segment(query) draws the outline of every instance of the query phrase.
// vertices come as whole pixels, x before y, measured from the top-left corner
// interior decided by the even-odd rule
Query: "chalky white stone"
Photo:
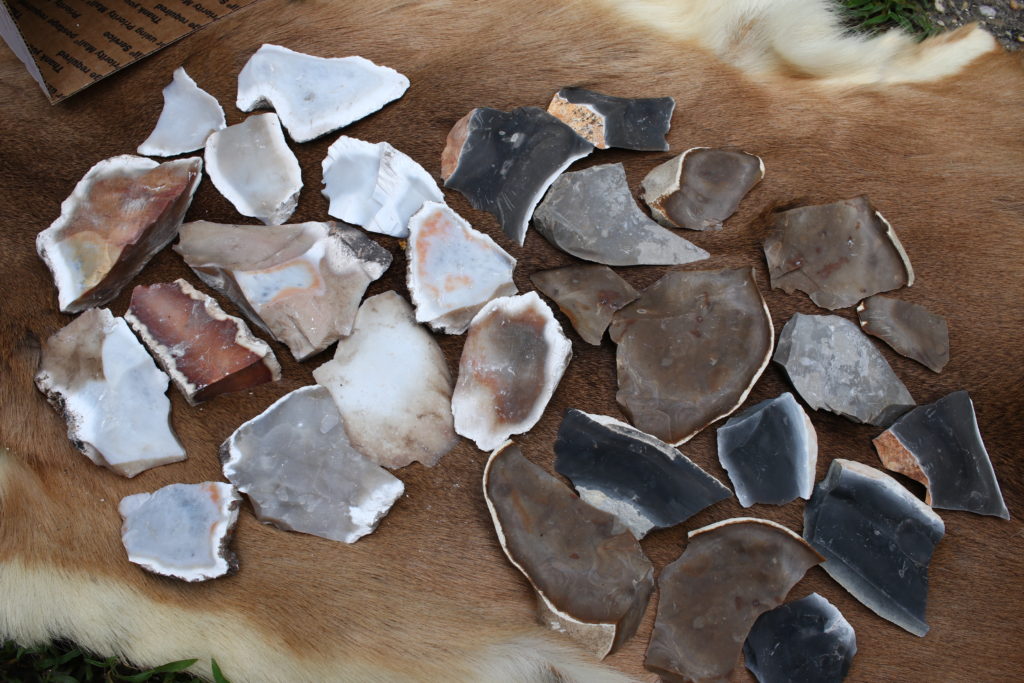
[[[140,154],[151,156],[172,156],[197,150],[204,147],[209,136],[214,132],[226,127],[224,111],[216,99],[198,86],[182,67],[174,71],[172,82],[163,89],[164,106],[154,129],[149,136],[136,150]]]
[[[154,573],[174,577],[190,582],[203,581],[225,575],[237,568],[237,559],[228,547],[237,519],[241,498],[231,485],[219,482],[204,482],[197,484],[171,484],[153,492],[130,495],[121,500],[119,510],[123,519],[122,540],[130,561]]]
[[[281,46],[264,44],[250,58],[239,74],[236,104],[243,112],[265,107],[274,108],[292,139],[298,142],[305,142],[345,126],[378,110],[388,103],[402,96],[409,86],[408,78],[391,68],[378,65],[363,57],[325,58],[300,53]]]
[[[258,519],[282,529],[302,532],[351,544],[372,531],[404,491],[403,483],[354,449],[346,435],[346,427],[328,390],[320,385],[299,388],[284,396],[258,416],[240,426],[221,446],[220,451],[225,476],[249,498]]]

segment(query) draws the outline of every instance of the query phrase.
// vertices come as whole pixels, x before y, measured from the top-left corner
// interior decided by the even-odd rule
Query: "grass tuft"
[[[141,671],[125,666],[115,657],[97,659],[70,643],[59,642],[44,646],[24,647],[10,641],[0,643],[0,679],[6,683],[198,683],[202,680],[183,672],[199,660],[193,659],[172,662],[150,669]],[[214,659],[211,663],[215,683],[230,683]]]
[[[848,26],[854,30],[872,34],[893,28],[899,28],[918,39],[922,40],[939,32],[939,28],[929,18],[930,1],[926,0],[838,0]]]

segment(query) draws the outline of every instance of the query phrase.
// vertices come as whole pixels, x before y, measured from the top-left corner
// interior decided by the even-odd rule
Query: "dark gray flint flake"
[[[887,427],[900,415],[916,404],[912,397],[881,354],[854,323],[835,315],[806,315],[797,313],[785,324],[772,359],[782,366],[801,397],[815,410],[825,409],[857,422]]]
[[[582,265],[539,271],[530,276],[531,282],[544,294],[556,302],[559,308],[569,319],[577,333],[589,344],[599,345],[614,313],[637,298],[639,293],[609,267],[601,265]]]
[[[718,457],[723,467],[727,471],[741,505],[748,507],[756,503],[781,505],[798,498],[809,499],[813,489],[818,449],[816,432],[804,410],[790,393],[786,392],[776,398],[763,401],[731,418],[717,430]]]
[[[760,157],[736,150],[704,148],[693,148],[654,168],[642,181],[643,197],[656,220],[663,225],[698,230],[717,230],[723,228],[722,223],[734,213],[742,199],[764,176],[764,166]]]
[[[743,650],[746,667],[752,672],[760,683],[789,683],[793,681],[812,681],[816,683],[838,683],[845,678],[857,649],[854,629],[835,606],[817,593],[812,593],[805,598],[784,604],[761,615],[755,623],[747,637]]]
[[[574,161],[591,153],[594,147],[571,128],[543,110],[536,107],[523,107],[507,112],[486,108],[475,108],[458,121],[449,133],[442,156],[441,173],[445,186],[458,190],[478,209],[489,211],[497,217],[507,236],[522,246],[531,215],[551,183]]]
[[[834,459],[825,479],[818,484],[812,497],[804,508],[804,538],[827,559],[823,567],[837,582],[876,614],[919,636],[924,636],[930,627],[924,622],[928,585],[928,566],[935,546],[944,535],[944,523],[934,512],[895,480],[878,470],[854,461]]]
[[[563,173],[553,184],[534,215],[533,225],[548,241],[565,252],[582,259],[614,266],[653,265],[680,265],[709,258],[708,252],[660,226],[645,215],[633,199],[622,164],[605,164],[574,172]]]
[[[910,261],[892,227],[871,205],[865,195],[824,205],[800,207],[776,213],[764,249],[772,287],[782,289],[788,293],[798,290],[805,292],[816,305],[832,310],[852,306],[870,295],[913,285],[914,275]]]
[[[601,150],[609,147],[645,151],[667,151],[670,147],[665,137],[670,127],[675,101],[670,97],[646,98],[626,98],[611,96],[580,88],[567,87],[557,91],[548,107],[548,112],[560,119]]]
[[[986,449],[980,435],[972,401],[965,390],[951,393],[933,404],[921,406],[907,413],[873,441],[884,468],[906,475],[928,487],[925,502],[935,508],[958,510],[1010,519]]]
[[[940,372],[949,360],[949,342],[948,327],[945,319],[916,304],[876,294],[864,300],[857,307],[858,318],[863,331],[882,340],[897,352],[924,365],[936,373]]]
[[[730,490],[676,449],[660,440],[613,418],[570,409],[563,418],[554,447],[556,455],[555,470],[570,479],[583,501],[616,516],[640,539],[652,528],[666,528],[683,522],[705,508],[731,496]]]

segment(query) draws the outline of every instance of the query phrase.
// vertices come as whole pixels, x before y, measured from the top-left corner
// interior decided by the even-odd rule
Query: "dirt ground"
[[[941,29],[952,29],[973,21],[979,21],[1008,50],[1015,51],[1024,50],[1024,0],[987,0],[983,2],[960,0],[934,0],[933,7],[929,14],[930,18]]]

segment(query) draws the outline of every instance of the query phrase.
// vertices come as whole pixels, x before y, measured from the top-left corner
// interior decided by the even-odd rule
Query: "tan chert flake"
[[[52,273],[57,287],[59,308],[64,313],[76,313],[112,300],[156,253],[174,239],[201,177],[203,164],[199,158],[189,158],[161,163],[141,157],[122,155],[99,162],[88,171],[61,206],[61,216],[36,236],[37,251]]]
[[[174,282],[135,287],[125,319],[192,405],[221,394],[250,388],[280,378],[281,369],[270,347],[263,341],[253,336],[245,322],[224,312],[214,299],[197,290],[184,280],[179,279]]]
[[[640,294],[609,267],[601,265],[583,265],[534,272],[530,277],[536,288],[556,303],[585,342],[599,346],[614,313],[637,298]]]
[[[484,496],[502,548],[512,564],[527,577],[537,594],[539,619],[551,629],[565,633],[600,658],[617,649],[634,634],[646,608],[653,586],[653,568],[636,539],[617,518],[582,501],[557,479],[526,459],[514,444],[507,442],[491,454],[484,472]]]
[[[324,349],[351,331],[360,300],[369,284],[380,277],[391,264],[391,254],[356,228],[319,222],[274,226],[225,225],[201,221],[182,225],[181,240],[174,248],[207,285],[227,295],[255,325],[288,346],[295,358],[302,360]]]
[[[857,310],[860,326],[863,331],[882,340],[900,354],[917,361],[938,374],[949,361],[949,335],[946,320],[921,306],[893,298],[876,295],[866,299],[858,305]]]

